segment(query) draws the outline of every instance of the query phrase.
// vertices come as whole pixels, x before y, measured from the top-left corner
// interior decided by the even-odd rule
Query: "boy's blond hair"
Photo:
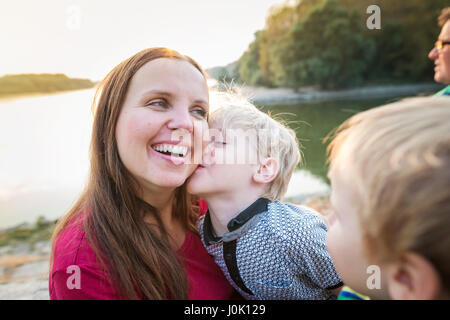
[[[363,112],[355,115],[340,126],[335,137],[327,149],[331,165],[330,169],[347,167],[345,171],[353,183],[355,192],[359,195],[358,212],[365,242],[371,255],[384,262],[398,261],[403,253],[416,252],[429,260],[440,274],[446,291],[450,291],[450,237],[448,233],[450,229],[450,99],[445,97],[424,97],[407,99]]]
[[[279,119],[276,120],[269,115],[261,111],[249,101],[250,100],[241,93],[221,92],[214,92],[212,95],[213,106],[217,104],[218,108],[210,114],[209,122],[215,124],[224,131],[229,131],[229,129],[240,129],[239,134],[244,133],[255,133],[254,145],[252,150],[256,150],[255,164],[261,160],[270,157],[274,158],[278,161],[279,169],[275,179],[269,183],[267,192],[262,196],[274,201],[283,199],[284,194],[286,193],[289,181],[301,159],[299,144],[294,130],[291,129]]]

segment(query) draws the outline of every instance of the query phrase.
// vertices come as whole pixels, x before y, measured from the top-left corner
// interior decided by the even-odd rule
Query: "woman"
[[[203,247],[195,229],[195,224],[199,209],[187,193],[183,182],[196,170],[192,137],[201,137],[201,131],[207,128],[207,119],[209,108],[209,97],[205,74],[199,65],[190,58],[165,48],[150,48],[140,52],[115,67],[100,84],[98,89],[91,144],[91,164],[89,181],[85,190],[74,206],[58,224],[52,239],[52,261],[49,281],[50,299],[229,299],[234,291]]]

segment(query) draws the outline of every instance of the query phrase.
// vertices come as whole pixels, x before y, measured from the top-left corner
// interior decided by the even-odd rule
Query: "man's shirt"
[[[450,85],[446,87],[440,91],[435,94],[435,96],[450,96]]]

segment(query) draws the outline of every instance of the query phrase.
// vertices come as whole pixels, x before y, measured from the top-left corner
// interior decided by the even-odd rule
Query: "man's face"
[[[435,62],[435,70],[434,68],[435,73],[434,80],[437,82],[445,84],[450,84],[450,45],[444,45],[441,50],[434,48],[429,52],[429,58]],[[450,41],[450,19],[444,25],[438,38],[438,40],[443,41]]]

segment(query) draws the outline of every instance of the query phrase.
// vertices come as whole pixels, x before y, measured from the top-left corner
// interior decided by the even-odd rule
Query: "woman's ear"
[[[430,300],[439,298],[441,290],[441,280],[437,271],[431,263],[424,257],[415,253],[408,253],[403,256],[400,262],[394,264],[388,267],[388,283],[389,293],[392,299],[399,300]]]
[[[275,179],[278,173],[279,169],[279,165],[277,160],[273,158],[264,158],[260,163],[256,171],[253,176],[254,181],[258,183],[268,183]]]

